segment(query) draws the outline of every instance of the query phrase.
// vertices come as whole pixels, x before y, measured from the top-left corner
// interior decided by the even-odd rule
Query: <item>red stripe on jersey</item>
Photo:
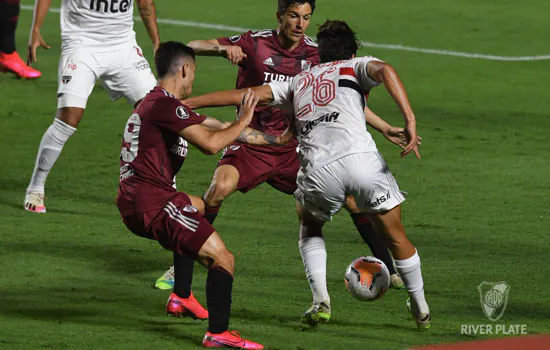
[[[340,69],[340,75],[346,75],[351,76],[355,78],[357,78],[355,73],[353,69],[354,68],[347,67],[343,67],[341,68]]]

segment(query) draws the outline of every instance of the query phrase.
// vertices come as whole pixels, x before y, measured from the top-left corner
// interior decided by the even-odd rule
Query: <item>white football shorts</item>
[[[94,52],[94,48],[78,48],[62,53],[59,63],[58,72],[58,108],[67,107],[75,107],[84,108],[97,80],[100,80],[112,100],[116,100],[121,97],[125,97],[128,102],[133,105],[147,94],[156,84],[156,80],[146,59],[143,55],[141,48],[134,41],[127,44],[117,46],[108,52]]]
[[[400,190],[396,181],[379,151],[369,152],[351,154],[330,163],[310,173],[305,174],[300,171],[297,178],[297,189],[294,196],[308,211],[321,220],[326,221],[331,221],[333,215],[345,205],[347,195],[353,195],[358,206],[363,212],[371,213],[389,211],[403,202],[405,198]]]

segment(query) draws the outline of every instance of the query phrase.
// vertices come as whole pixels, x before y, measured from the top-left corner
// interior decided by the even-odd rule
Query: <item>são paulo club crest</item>
[[[305,71],[310,69],[312,65],[312,63],[311,61],[303,60],[301,62],[301,67],[302,71]]]
[[[506,308],[507,304],[510,287],[505,281],[497,282],[488,282],[484,281],[477,287],[480,295],[480,301],[483,311],[489,320],[496,322],[501,318]]]

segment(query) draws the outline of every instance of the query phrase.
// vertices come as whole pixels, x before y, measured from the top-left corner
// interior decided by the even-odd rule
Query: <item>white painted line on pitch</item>
[[[428,54],[460,57],[467,58],[481,59],[499,61],[529,61],[550,60],[550,55],[520,56],[502,56],[474,53],[469,53],[434,49],[420,48],[400,45],[398,44],[383,44],[368,42],[362,42],[363,46],[368,47],[405,51],[416,52]],[[198,28],[211,29],[224,31],[243,32],[250,30],[250,28],[241,27],[191,21],[157,18],[158,23],[180,26]],[[34,6],[25,5],[21,5],[21,8],[25,10],[33,10]],[[59,13],[61,9],[57,8],[51,8],[49,12]],[[137,21],[141,21],[141,17],[133,17]]]

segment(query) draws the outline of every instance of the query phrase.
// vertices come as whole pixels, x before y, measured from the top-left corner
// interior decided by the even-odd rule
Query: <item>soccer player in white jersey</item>
[[[418,329],[428,329],[431,324],[430,310],[424,296],[424,285],[417,250],[407,237],[401,219],[401,204],[405,199],[365,125],[365,115],[368,121],[369,113],[364,114],[369,93],[371,89],[382,83],[398,105],[405,119],[405,139],[401,156],[414,152],[420,158],[418,149],[419,141],[416,131],[416,120],[400,78],[391,66],[373,57],[355,57],[359,44],[354,33],[346,23],[341,21],[327,21],[319,29],[317,36],[321,64],[301,73],[290,82],[273,82],[253,89],[262,102],[294,110],[294,130],[299,142],[298,151],[301,165],[297,180],[297,210],[301,223],[299,245],[308,281],[313,293],[313,306],[303,315],[303,321],[312,325],[328,320],[325,316],[330,314],[330,300],[326,284],[326,256],[322,227],[345,204],[346,196],[352,195],[362,211],[369,213],[376,231],[383,235],[394,258],[396,267],[409,293],[411,310],[417,325]],[[194,107],[198,104],[205,105],[204,100],[217,101],[209,105],[238,105],[244,96],[245,90],[232,90],[190,99],[189,104]]]
[[[47,211],[44,203],[45,183],[48,175],[60,154],[66,141],[73,135],[84,114],[88,98],[92,91],[97,79],[101,81],[112,100],[123,97],[134,107],[156,84],[156,80],[142,51],[138,45],[133,27],[133,0],[62,0],[60,20],[61,24],[62,50],[58,68],[58,108],[56,117],[45,133],[40,144],[33,174],[27,190],[24,205],[25,209],[32,212],[43,213]],[[51,0],[36,0],[32,28],[29,40],[29,62],[36,62],[37,58],[36,51],[39,46],[47,47],[40,33],[42,25],[51,4]],[[140,15],[156,50],[160,42],[154,0],[137,0]]]

